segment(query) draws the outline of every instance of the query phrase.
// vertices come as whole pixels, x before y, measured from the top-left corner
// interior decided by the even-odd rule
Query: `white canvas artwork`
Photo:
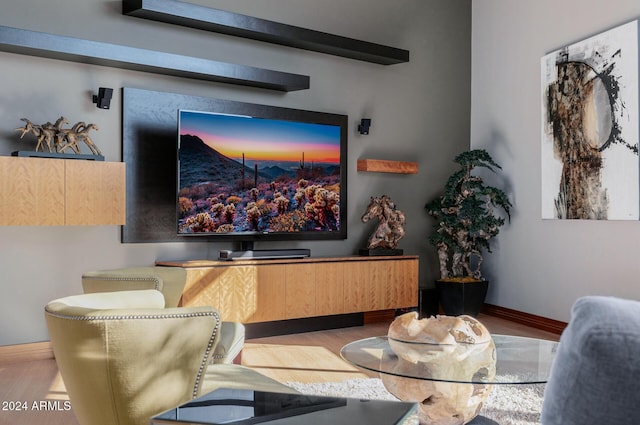
[[[542,219],[640,220],[640,182],[638,148],[639,129],[638,82],[638,21],[634,21],[582,41],[567,46],[544,56],[541,61],[542,87]]]

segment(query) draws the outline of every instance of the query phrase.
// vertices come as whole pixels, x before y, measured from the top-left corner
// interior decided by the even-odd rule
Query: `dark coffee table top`
[[[402,425],[413,418],[414,424],[417,404],[406,402],[363,400],[350,398],[314,396],[291,393],[283,393],[233,389],[219,389],[159,415],[151,419],[151,425],[166,424],[210,425],[225,424],[243,425],[261,423],[284,425],[292,424],[317,425],[351,425],[356,424],[379,425]]]

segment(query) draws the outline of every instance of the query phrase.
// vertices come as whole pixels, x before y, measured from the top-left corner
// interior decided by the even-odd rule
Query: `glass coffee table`
[[[341,356],[353,365],[370,371],[377,372],[388,390],[401,400],[420,403],[420,423],[425,424],[458,424],[469,423],[479,412],[493,385],[511,385],[542,384],[547,382],[559,342],[532,338],[502,335],[493,335],[490,343],[444,345],[404,342],[384,337],[367,338],[347,344],[341,350]]]

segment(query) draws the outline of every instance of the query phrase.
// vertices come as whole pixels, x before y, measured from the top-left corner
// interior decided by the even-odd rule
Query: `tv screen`
[[[291,119],[291,110],[273,107],[270,118],[205,111],[178,110],[179,149],[178,160],[177,233],[184,236],[207,236],[248,241],[266,239],[346,239],[346,116],[305,111],[299,111],[298,119]],[[279,110],[287,111],[285,120],[274,116]]]

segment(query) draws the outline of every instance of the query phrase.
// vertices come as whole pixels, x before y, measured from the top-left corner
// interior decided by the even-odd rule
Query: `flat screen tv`
[[[178,158],[177,233],[182,236],[247,242],[251,250],[253,241],[276,240],[346,239],[347,115],[341,115],[264,106],[262,116],[233,114],[215,111],[178,110],[179,151]]]

